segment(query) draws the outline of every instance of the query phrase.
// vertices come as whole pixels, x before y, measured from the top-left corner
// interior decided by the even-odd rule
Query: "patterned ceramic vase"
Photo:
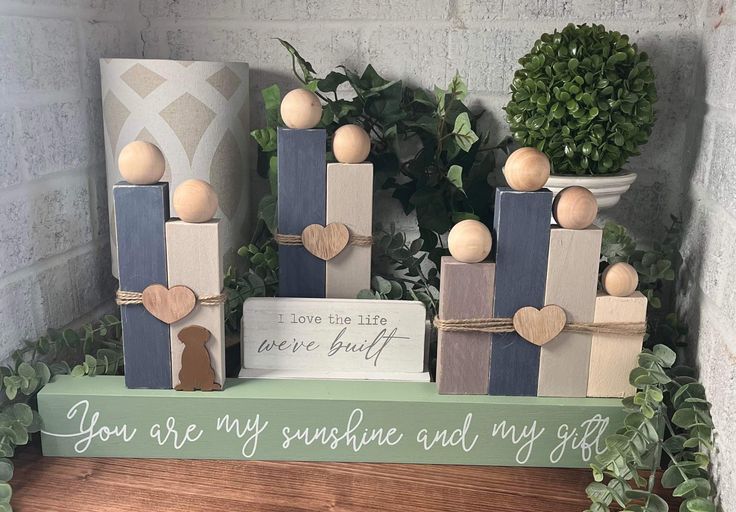
[[[163,180],[170,182],[170,194],[182,180],[197,178],[210,182],[218,194],[220,206],[218,214],[224,221],[224,248],[226,260],[230,260],[243,240],[247,225],[249,208],[248,193],[249,95],[249,66],[245,63],[232,63],[138,59],[100,59],[108,198],[113,267],[113,274],[117,276],[117,254],[112,196],[112,185],[121,180],[117,167],[117,158],[123,147],[131,141],[142,140],[157,144],[166,158],[166,169]],[[171,216],[177,216],[172,206]]]

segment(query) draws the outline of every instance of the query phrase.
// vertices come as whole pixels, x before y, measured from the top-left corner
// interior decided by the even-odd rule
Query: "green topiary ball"
[[[654,74],[645,52],[639,52],[636,45],[630,43],[627,35],[608,31],[601,25],[570,25],[561,31],[542,35],[530,52],[518,61],[523,67],[516,71],[511,86],[512,99],[505,108],[508,122],[514,137],[521,145],[536,147],[550,158],[554,174],[611,174],[619,171],[630,156],[639,154],[637,148],[648,140],[655,118],[653,106],[657,99]]]

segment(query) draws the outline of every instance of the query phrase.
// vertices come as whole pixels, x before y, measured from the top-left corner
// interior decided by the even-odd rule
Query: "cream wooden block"
[[[352,164],[330,163],[327,167],[326,224],[338,222],[346,225],[352,234],[367,236],[372,235],[373,165],[369,163]],[[326,262],[325,296],[329,298],[356,298],[359,291],[370,287],[371,253],[371,246],[358,246],[348,244],[340,254]]]
[[[587,396],[592,397],[624,397],[633,394],[635,388],[629,384],[629,373],[637,364],[637,358],[642,348],[643,340],[643,335],[626,336],[605,334],[597,334],[592,336],[592,341]],[[646,321],[647,298],[638,291],[627,297],[615,297],[601,292],[597,295],[594,322],[642,322]]]
[[[169,286],[183,285],[191,289],[197,297],[217,295],[222,291],[223,275],[223,230],[219,219],[201,223],[192,223],[176,220],[166,222],[167,261]],[[202,305],[198,303],[190,314],[170,326],[172,377],[172,386],[179,384],[179,372],[181,368],[181,357],[184,347],[177,337],[183,328],[193,325],[199,325],[208,329],[211,333],[211,338],[207,343],[207,347],[217,383],[223,385],[225,377],[225,345],[224,304],[214,305]]]
[[[581,230],[553,228],[550,233],[550,242],[545,299],[545,304],[556,304],[565,310],[568,322],[593,322],[595,308],[602,230],[596,226]],[[589,361],[592,338],[591,334],[563,332],[541,348],[538,396],[585,397],[587,392]]]

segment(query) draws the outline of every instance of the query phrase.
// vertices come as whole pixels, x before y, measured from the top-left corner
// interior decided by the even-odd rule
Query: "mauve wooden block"
[[[457,332],[439,331],[438,338],[437,384],[439,394],[467,394],[482,395],[487,394],[489,386],[489,368],[491,348],[491,334],[475,332]],[[495,264],[489,262],[473,263],[462,263],[451,257],[443,257],[441,261],[441,278],[439,304],[439,317],[445,319],[489,318],[493,315],[493,295]]]
[[[494,301],[494,318],[511,318],[518,309],[527,306],[541,308],[544,304],[552,202],[552,193],[546,189],[533,192],[521,192],[505,187],[496,189],[495,202],[494,234],[496,253],[496,267]],[[533,396],[537,395],[540,347],[525,340],[515,333],[493,334],[491,353],[489,395]]]
[[[113,191],[120,285],[120,290],[140,292],[152,283],[167,285],[165,223],[169,216],[169,198],[168,183],[159,183],[152,185],[133,185],[121,181],[113,187]],[[144,388],[171,389],[171,372],[169,326],[151,315],[142,305],[129,305],[121,307],[125,373],[125,383],[128,388]]]
[[[306,226],[312,224],[325,224],[326,214],[326,131],[322,129],[298,129],[278,128],[278,232],[287,235],[299,235]],[[325,261],[314,256],[301,246],[280,245],[279,250],[279,295],[283,297],[325,298]]]

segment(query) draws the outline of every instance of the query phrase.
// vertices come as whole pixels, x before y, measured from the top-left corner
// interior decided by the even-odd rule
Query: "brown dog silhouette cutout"
[[[215,375],[211,365],[211,359],[206,344],[211,335],[210,331],[203,327],[195,325],[183,329],[178,333],[178,338],[184,345],[181,360],[182,365],[179,374],[180,383],[174,388],[178,391],[190,391],[199,390],[204,391],[221,390],[221,385],[215,382]]]

